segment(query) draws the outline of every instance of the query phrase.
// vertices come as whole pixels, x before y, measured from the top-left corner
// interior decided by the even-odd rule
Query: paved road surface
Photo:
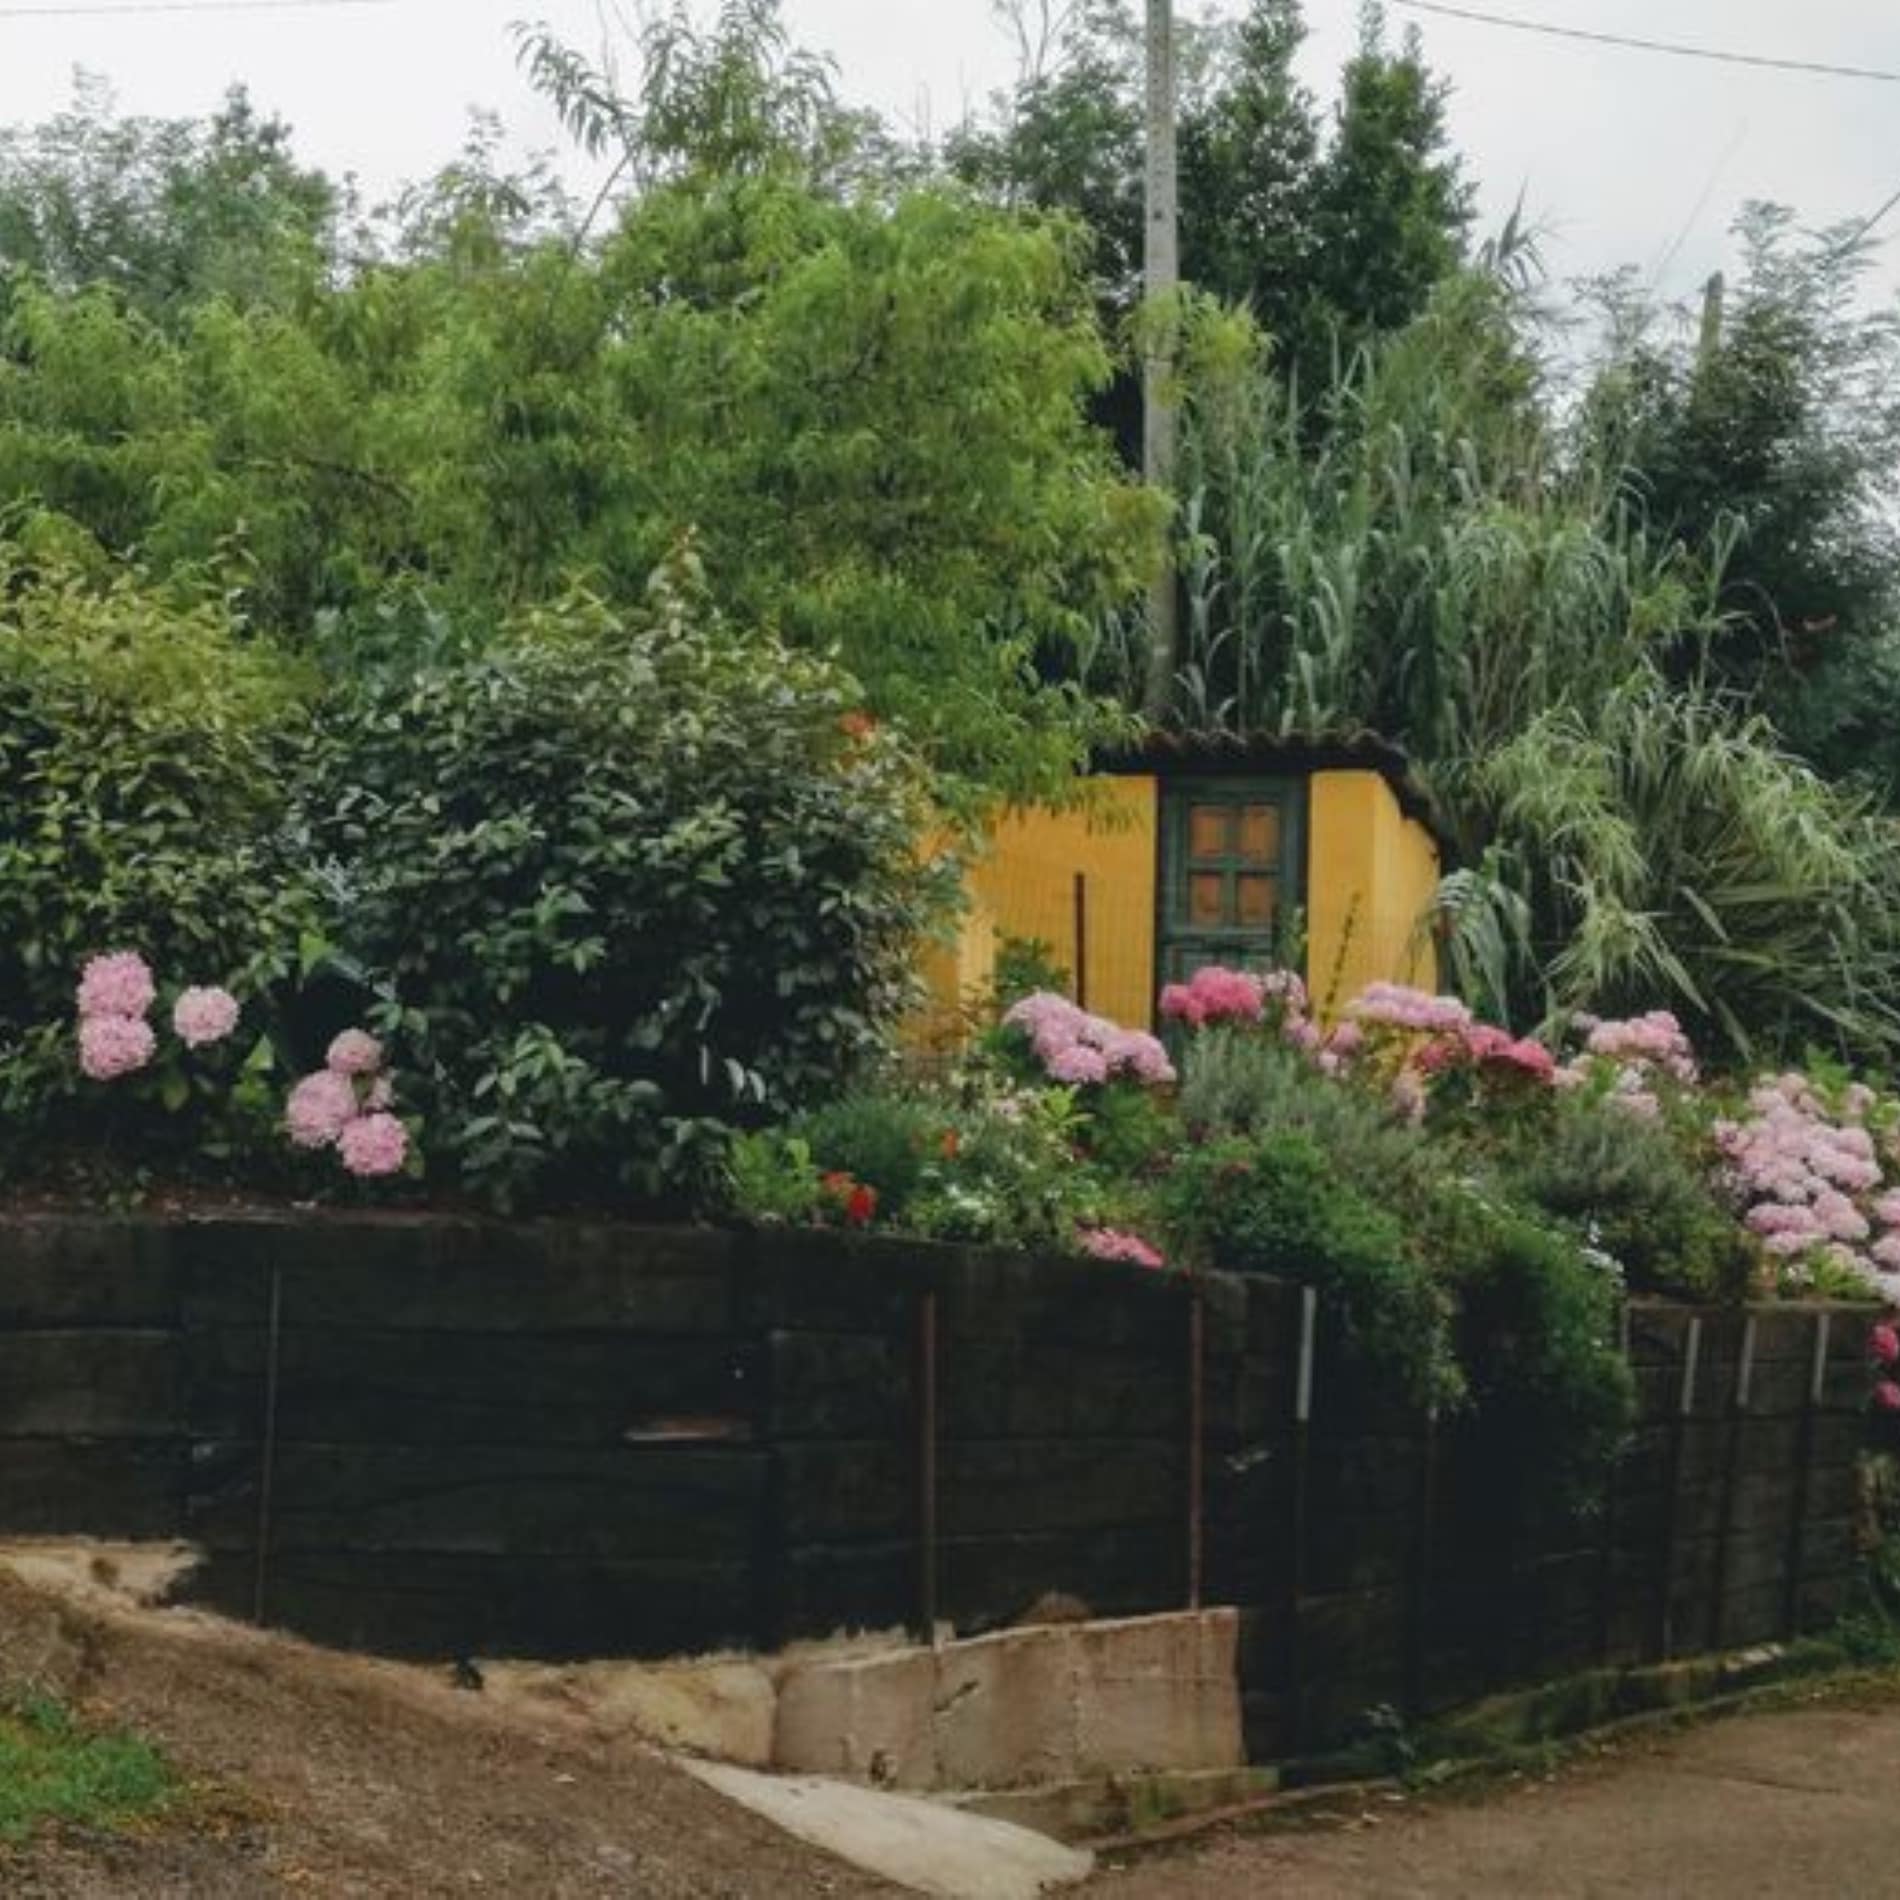
[[[1477,1801],[1373,1802],[1365,1813],[1311,1833],[1215,1837],[1188,1853],[1106,1872],[1086,1889],[1091,1900],[1622,1900],[1701,1900],[1900,1900],[1900,1702],[1894,1708],[1830,1706],[1737,1718],[1618,1752],[1545,1781],[1513,1784]]]

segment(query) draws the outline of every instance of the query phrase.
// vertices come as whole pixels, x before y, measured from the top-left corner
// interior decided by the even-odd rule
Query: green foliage
[[[1442,1403],[1456,1393],[1457,1375],[1448,1352],[1447,1309],[1429,1271],[1413,1256],[1398,1218],[1340,1179],[1327,1154],[1305,1133],[1275,1132],[1255,1140],[1212,1143],[1190,1151],[1178,1164],[1165,1190],[1172,1229],[1202,1247],[1215,1264],[1232,1271],[1279,1276],[1315,1286],[1355,1361],[1383,1372],[1406,1398],[1421,1407]]]
[[[909,993],[909,952],[939,892],[914,848],[925,814],[915,770],[894,738],[854,734],[850,680],[761,636],[743,636],[666,590],[638,626],[585,598],[528,618],[480,656],[421,673],[374,676],[343,693],[328,719],[330,754],[313,778],[312,830],[338,863],[340,944],[380,981],[379,1025],[396,1040],[406,1083],[427,1118],[431,1161],[446,1161],[466,1184],[506,1199],[619,1191],[648,1197],[693,1189],[731,1125],[783,1113],[830,1091],[870,1054]]]
[[[1541,1495],[1566,1510],[1594,1502],[1635,1420],[1634,1378],[1617,1344],[1618,1289],[1614,1278],[1586,1257],[1577,1241],[1513,1210],[1494,1205],[1469,1188],[1454,1186],[1440,1192],[1427,1220],[1430,1246],[1456,1295],[1458,1356],[1468,1379],[1470,1401],[1491,1448],[1525,1500]]]
[[[1377,9],[1368,9],[1331,123],[1293,70],[1306,32],[1299,0],[1253,0],[1239,18],[1223,22],[1176,21],[1180,73],[1179,178],[1184,276],[1212,297],[1249,307],[1276,344],[1278,365],[1297,380],[1321,382],[1336,351],[1408,321],[1462,253],[1471,196],[1446,135],[1443,86],[1427,71],[1415,36],[1392,48]],[[1126,313],[1137,301],[1143,255],[1144,67],[1141,23],[1125,0],[1094,0],[1068,9],[1052,42],[1024,31],[1024,66],[1018,84],[987,121],[965,125],[945,145],[950,170],[990,196],[1070,214],[1092,237],[1092,270],[1110,310]]]
[[[821,1179],[808,1142],[775,1129],[740,1134],[731,1141],[727,1155],[727,1197],[733,1210],[747,1219],[768,1224],[803,1224],[813,1219],[820,1201]]]
[[[1615,1015],[1665,1002],[1691,1023],[1697,1044],[1743,1060],[1818,1043],[1874,1061],[1897,1046],[1900,948],[1892,897],[1900,867],[1900,843],[1886,820],[1788,755],[1771,726],[1699,691],[1673,691],[1653,675],[1641,674],[1591,705],[1558,705],[1536,719],[1463,780],[1459,795],[1473,827],[1505,845],[1535,910],[1545,948],[1541,976],[1550,1002]]]
[[[1705,1302],[1745,1298],[1756,1260],[1731,1207],[1719,1204],[1710,1185],[1714,1170],[1707,1155],[1692,1159],[1676,1131],[1605,1102],[1568,1097],[1557,1100],[1552,1117],[1524,1146],[1508,1177],[1516,1197],[1567,1225],[1588,1247],[1614,1259],[1632,1291]]]
[[[525,47],[532,72],[586,144],[624,158],[626,191],[598,236],[543,171],[505,172],[492,126],[478,125],[463,156],[348,243],[318,210],[289,238],[303,175],[284,173],[283,133],[233,108],[211,128],[119,121],[97,96],[38,137],[54,156],[15,166],[22,231],[97,218],[105,235],[21,239],[0,309],[0,491],[47,512],[77,545],[144,562],[161,581],[216,579],[245,622],[343,662],[436,614],[465,625],[557,597],[579,578],[624,609],[680,537],[696,532],[726,612],[854,668],[875,712],[900,720],[971,801],[1062,786],[1085,744],[1115,726],[1066,681],[1095,617],[1139,595],[1157,552],[1160,509],[1124,476],[1086,409],[1112,371],[1071,230],[894,177],[846,194],[870,134],[832,105],[818,68],[788,48],[768,0],[735,0],[704,33],[682,12],[655,25],[633,99],[541,35]],[[171,200],[200,205],[213,235],[180,234],[189,258],[146,265],[136,234],[190,222]],[[245,269],[277,279],[290,252],[304,259],[293,296],[225,289]],[[163,295],[134,295],[127,274],[165,277]],[[0,255],[5,255],[8,172],[0,149]]]
[[[161,1809],[178,1793],[174,1775],[154,1749],[130,1735],[90,1733],[80,1727],[59,1703],[35,1694],[0,1715],[0,1842],[19,1843],[44,1824],[58,1824],[85,1829],[117,1828]]]
[[[1400,1118],[1379,1094],[1351,1083],[1328,1084],[1316,1075],[1309,1058],[1279,1042],[1246,1031],[1218,1028],[1195,1033],[1183,1051],[1179,1108],[1182,1122],[1194,1138],[1215,1140],[1293,1130],[1313,1142],[1342,1180],[1376,1201],[1420,1192],[1443,1171],[1444,1162],[1420,1129]]]
[[[65,292],[101,288],[150,319],[169,322],[194,305],[221,299],[243,304],[280,303],[312,287],[336,235],[344,196],[330,180],[295,163],[284,123],[259,116],[240,87],[206,121],[120,118],[104,82],[81,72],[69,109],[36,126],[0,128],[0,261],[9,279],[32,276]]]
[[[1590,426],[1612,439],[1635,470],[1650,519],[1692,547],[1724,547],[1723,622],[1710,656],[1720,682],[1756,697],[1793,744],[1833,776],[1869,776],[1891,797],[1900,786],[1900,722],[1894,717],[1900,673],[1900,539],[1893,508],[1893,471],[1900,454],[1900,323],[1891,307],[1865,295],[1877,253],[1862,233],[1799,234],[1787,210],[1756,203],[1740,219],[1741,272],[1700,323],[1669,324],[1627,273],[1598,288],[1609,332],[1587,396]]]
[[[792,1132],[822,1164],[822,1170],[844,1173],[874,1189],[886,1218],[897,1217],[916,1197],[930,1164],[941,1157],[947,1133],[954,1126],[941,1109],[914,1092],[876,1090],[850,1094],[800,1116]]]
[[[286,780],[305,713],[300,677],[268,644],[240,642],[219,609],[174,602],[124,579],[99,586],[68,573],[32,570],[17,548],[0,552],[0,849],[0,1046],[33,1069],[39,1031],[70,1018],[77,974],[88,955],[111,949],[139,950],[167,984],[221,983],[246,992],[286,975],[316,899],[287,824]]]

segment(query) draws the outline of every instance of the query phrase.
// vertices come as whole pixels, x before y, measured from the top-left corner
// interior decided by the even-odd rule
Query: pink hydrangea
[[[173,1029],[190,1049],[208,1046],[225,1040],[236,1030],[240,1017],[240,1006],[228,991],[218,987],[191,987],[182,992],[175,1003],[172,1015]]]
[[[376,1038],[359,1029],[349,1029],[338,1035],[330,1045],[326,1057],[326,1066],[329,1071],[345,1077],[370,1076],[380,1070],[384,1060],[383,1046]]]
[[[1870,1251],[1873,1259],[1879,1267],[1891,1272],[1900,1272],[1900,1234],[1889,1233],[1874,1243]]]
[[[1652,1065],[1680,1082],[1693,1083],[1698,1078],[1693,1048],[1675,1014],[1660,1009],[1638,1017],[1617,1021],[1593,1021],[1585,1047],[1591,1055]]]
[[[291,1091],[286,1104],[286,1129],[293,1144],[304,1149],[318,1149],[335,1145],[349,1126],[359,1118],[359,1106],[355,1085],[349,1076],[327,1069],[302,1078]]]
[[[144,959],[135,952],[123,951],[94,956],[85,964],[77,992],[78,1012],[82,1019],[98,1017],[142,1018],[148,1014],[157,996],[153,974]]]
[[[1142,1238],[1131,1233],[1110,1229],[1084,1229],[1079,1237],[1084,1251],[1098,1260],[1136,1265],[1147,1269],[1160,1269],[1166,1265],[1163,1255]]]
[[[1103,1052],[1112,1074],[1123,1075],[1151,1086],[1171,1084],[1178,1078],[1165,1048],[1157,1038],[1143,1031],[1117,1030],[1104,1047]]]
[[[401,1172],[407,1159],[408,1139],[404,1124],[392,1114],[372,1113],[352,1120],[341,1129],[338,1145],[342,1165],[351,1175],[366,1179],[387,1177]]]
[[[1288,1014],[1298,1014],[1305,1006],[1304,986],[1292,972],[1276,972],[1269,979],[1211,964],[1195,971],[1187,984],[1168,985],[1161,993],[1159,1008],[1164,1019],[1198,1027],[1226,1024],[1256,1024],[1264,1020],[1270,995]]]
[[[1884,1323],[1874,1327],[1870,1335],[1869,1346],[1870,1354],[1877,1364],[1889,1366],[1900,1360],[1900,1330],[1890,1323]]]
[[[1021,1000],[1003,1017],[1004,1025],[1027,1038],[1029,1050],[1050,1080],[1069,1086],[1096,1085],[1122,1077],[1149,1085],[1165,1085],[1177,1079],[1163,1044],[1145,1032],[1126,1029],[1105,1018],[1091,1014],[1064,997],[1046,991]]]
[[[1051,1080],[1066,1086],[1083,1086],[1105,1083],[1109,1076],[1108,1059],[1101,1050],[1078,1041],[1056,1051],[1046,1060],[1046,1070]]]
[[[112,1081],[147,1067],[156,1052],[156,1038],[149,1024],[138,1015],[94,1014],[82,1019],[78,1030],[80,1064],[85,1076],[96,1081]]]
[[[1371,985],[1348,1006],[1348,1015],[1364,1026],[1435,1036],[1462,1036],[1474,1022],[1469,1008],[1457,999],[1433,995],[1410,986],[1381,982]]]
[[[1900,1385],[1891,1380],[1882,1380],[1876,1385],[1874,1393],[1874,1404],[1878,1409],[1888,1412],[1900,1412]]]

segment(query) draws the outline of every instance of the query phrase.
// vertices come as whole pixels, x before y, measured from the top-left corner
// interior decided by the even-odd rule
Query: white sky
[[[1764,72],[1542,39],[1454,20],[1419,17],[1431,61],[1454,83],[1453,130],[1481,182],[1486,224],[1496,223],[1520,192],[1548,234],[1546,260],[1565,277],[1635,262],[1672,295],[1685,295],[1725,256],[1724,232],[1740,202],[1756,195],[1784,200],[1816,225],[1869,215],[1900,185],[1900,86]],[[525,15],[596,51],[617,0],[407,0],[306,12],[153,14],[115,18],[7,17],[23,0],[0,0],[0,120],[40,118],[63,102],[76,64],[106,75],[129,110],[161,114],[203,112],[237,79],[297,127],[301,151],[330,170],[356,172],[372,194],[432,169],[459,145],[471,106],[497,108],[527,144],[554,144],[554,129],[516,73],[506,26]],[[794,37],[838,57],[846,95],[939,131],[1011,74],[1013,53],[986,0],[784,0]],[[1494,11],[1598,30],[1679,39],[1745,51],[1900,70],[1900,6],[1882,0],[1523,0],[1471,0]],[[1352,38],[1358,0],[1309,0],[1308,78],[1325,97]],[[1900,209],[1885,227],[1900,261]],[[78,6],[82,0],[34,0],[43,7]],[[1393,10],[1394,29],[1416,16]]]

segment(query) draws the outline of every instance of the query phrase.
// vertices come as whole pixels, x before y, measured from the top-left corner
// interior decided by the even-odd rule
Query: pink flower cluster
[[[1174,1083],[1176,1072],[1161,1042],[1145,1032],[1125,1029],[1107,1019],[1090,1014],[1066,998],[1051,992],[1040,992],[1019,1002],[1004,1016],[1004,1025],[1024,1036],[1035,1059],[1050,1080],[1063,1086],[1091,1086],[1125,1078],[1150,1086]]]
[[[1900,1331],[1890,1322],[1873,1327],[1869,1341],[1869,1354],[1874,1364],[1883,1374],[1874,1388],[1873,1402],[1877,1409],[1889,1412],[1900,1412],[1900,1384],[1891,1376],[1892,1370],[1900,1359]]]
[[[1103,1261],[1133,1265],[1150,1269],[1162,1269],[1166,1264],[1163,1255],[1139,1236],[1127,1232],[1103,1228],[1081,1230],[1080,1239],[1083,1250],[1092,1257]]]
[[[1629,1019],[1605,1020],[1583,1014],[1575,1021],[1586,1037],[1584,1051],[1555,1073],[1554,1080],[1560,1088],[1605,1086],[1604,1099],[1615,1107],[1648,1121],[1662,1116],[1664,1094],[1672,1087],[1693,1086],[1700,1078],[1693,1048],[1674,1013],[1659,1010]]]
[[[83,1073],[94,1081],[112,1081],[146,1068],[157,1053],[157,1036],[147,1018],[157,999],[157,987],[149,965],[136,952],[118,951],[91,957],[84,966],[77,989],[79,1059]],[[191,987],[180,993],[172,1013],[172,1028],[187,1048],[198,1049],[224,1040],[236,1030],[240,1014],[236,999],[219,987]]]
[[[1661,1009],[1631,1019],[1615,1020],[1580,1019],[1579,1026],[1587,1029],[1586,1053],[1651,1068],[1687,1085],[1699,1080],[1693,1048],[1675,1014]]]
[[[1462,1037],[1474,1025],[1470,1008],[1453,998],[1433,995],[1412,987],[1381,981],[1368,987],[1348,1007],[1347,1015],[1367,1028],[1394,1030],[1417,1035]]]
[[[289,1091],[284,1122],[292,1144],[307,1150],[335,1149],[345,1170],[360,1179],[382,1178],[400,1173],[408,1158],[408,1134],[403,1122],[390,1111],[394,1089],[382,1071],[384,1047],[364,1031],[346,1030],[330,1044],[324,1069],[303,1078]]]
[[[1714,1132],[1739,1200],[1746,1206],[1745,1223],[1772,1256],[1791,1263],[1813,1256],[1823,1257],[1900,1300],[1900,1192],[1888,1186],[1880,1148],[1865,1119],[1876,1098],[1864,1085],[1849,1086],[1832,1105],[1800,1074],[1788,1074],[1759,1083],[1748,1096],[1749,1119],[1718,1123]]]
[[[1171,984],[1162,990],[1158,1006],[1163,1019],[1195,1028],[1261,1024],[1272,1010],[1288,1025],[1305,1018],[1309,999],[1302,979],[1292,971],[1276,970],[1260,975],[1212,965],[1197,970],[1186,984]]]
[[[1550,1049],[1534,1038],[1516,1038],[1508,1031],[1492,1025],[1473,1022],[1459,1035],[1447,1035],[1428,1045],[1418,1058],[1419,1066],[1426,1074],[1437,1074],[1461,1067],[1473,1067],[1503,1081],[1528,1081],[1543,1087],[1554,1083],[1558,1064]]]

